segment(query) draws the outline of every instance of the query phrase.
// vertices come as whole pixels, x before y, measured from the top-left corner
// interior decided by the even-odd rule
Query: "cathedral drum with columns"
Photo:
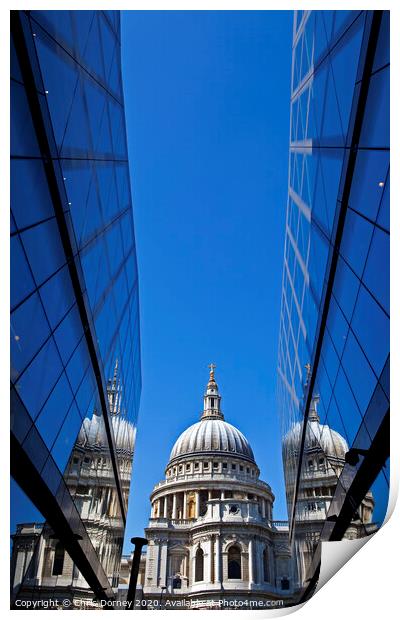
[[[166,478],[155,486],[151,495],[151,516],[146,533],[148,542],[143,583],[143,596],[150,606],[161,600],[163,606],[179,606],[179,601],[185,599],[192,607],[220,606],[222,601],[241,606],[250,602],[262,606],[267,600],[282,599],[288,603],[293,595],[291,568],[292,564],[287,539],[287,523],[273,521],[272,513],[274,496],[269,485],[259,479],[259,469],[248,441],[240,431],[225,420],[221,408],[221,398],[214,375],[214,365],[210,365],[210,376],[204,397],[204,409],[199,421],[183,432],[174,445],[165,472]]]

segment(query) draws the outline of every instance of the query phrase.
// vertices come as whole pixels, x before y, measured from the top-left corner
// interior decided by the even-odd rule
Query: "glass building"
[[[294,17],[292,67],[289,174],[278,363],[278,383],[283,439],[283,455],[291,542],[298,565],[298,588],[312,587],[318,574],[321,541],[360,537],[376,530],[384,519],[387,506],[389,483],[389,74],[389,11],[296,11]]]
[[[11,524],[13,536],[12,567],[12,602],[19,598],[56,598],[59,594],[76,591],[104,599],[115,597],[125,525],[141,385],[138,280],[121,74],[120,11],[11,11],[11,476]]]

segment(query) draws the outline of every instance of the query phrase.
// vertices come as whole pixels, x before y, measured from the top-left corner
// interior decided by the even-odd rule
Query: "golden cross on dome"
[[[214,380],[214,370],[216,367],[217,366],[213,363],[212,363],[208,366],[210,369],[210,380]]]

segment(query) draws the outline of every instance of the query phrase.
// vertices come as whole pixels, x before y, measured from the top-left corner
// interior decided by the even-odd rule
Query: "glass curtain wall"
[[[385,517],[389,485],[389,451],[388,428],[389,398],[389,50],[389,11],[296,11],[294,15],[288,193],[278,364],[278,384],[283,440],[283,454],[291,539],[298,561],[298,586],[302,587],[313,569],[318,541],[361,536],[375,531]]]
[[[117,581],[127,507],[141,385],[138,279],[121,73],[120,11],[11,11],[11,410],[12,472],[18,492],[10,497],[16,517],[14,532],[31,520],[29,506],[33,504],[44,518],[45,552],[34,576],[36,586],[51,575],[53,587],[81,579],[98,595],[111,598]],[[61,562],[61,547],[65,549],[70,561]],[[56,575],[51,563],[58,552]]]

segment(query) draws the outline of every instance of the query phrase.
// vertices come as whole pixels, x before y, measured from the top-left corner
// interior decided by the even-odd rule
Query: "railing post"
[[[134,609],[135,597],[137,583],[142,547],[148,544],[148,539],[139,537],[135,537],[131,539],[131,543],[135,545],[132,563],[130,578],[127,596],[127,604],[126,609],[129,610]]]

